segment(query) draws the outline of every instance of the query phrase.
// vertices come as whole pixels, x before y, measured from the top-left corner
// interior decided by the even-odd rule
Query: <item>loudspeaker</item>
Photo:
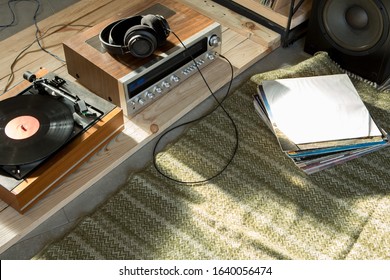
[[[389,25],[390,1],[384,0],[313,0],[313,4],[304,49],[306,53],[313,54],[318,51],[326,51],[334,61],[336,61],[343,68],[368,80],[381,84],[390,76],[390,46]]]
[[[157,48],[162,46],[165,44],[166,40],[170,33],[170,28],[165,18],[160,15],[153,15],[149,14],[144,16],[136,16],[130,17],[113,22],[103,28],[99,35],[100,42],[105,50],[111,54],[118,55],[132,54],[134,57],[143,58],[150,56]]]

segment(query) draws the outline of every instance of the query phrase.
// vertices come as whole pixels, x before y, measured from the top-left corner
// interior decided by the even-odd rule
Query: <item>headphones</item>
[[[144,58],[149,56],[159,47],[163,46],[166,42],[166,40],[170,33],[170,28],[167,21],[163,16],[149,14],[144,16],[135,16],[123,19],[113,22],[104,28],[99,34],[99,38],[104,49],[111,54],[122,55],[129,54],[129,53],[135,57]]]

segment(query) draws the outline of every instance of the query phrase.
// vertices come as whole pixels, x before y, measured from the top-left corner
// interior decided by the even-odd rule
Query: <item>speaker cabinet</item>
[[[328,52],[331,58],[337,62],[340,66],[349,71],[371,81],[381,84],[390,77],[390,47],[389,24],[390,1],[384,0],[314,0],[313,3],[304,49],[308,53],[313,54],[318,51],[324,51]]]

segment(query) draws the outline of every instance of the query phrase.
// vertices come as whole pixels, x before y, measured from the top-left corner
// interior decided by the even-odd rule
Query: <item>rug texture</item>
[[[319,54],[295,66],[256,75],[245,83],[225,101],[224,105],[238,126],[239,134],[239,146],[236,156],[224,173],[207,183],[195,185],[181,185],[161,176],[151,163],[143,171],[129,176],[127,184],[92,214],[82,219],[78,225],[61,239],[49,245],[36,258],[43,259],[257,259],[390,259],[390,149],[385,149],[308,176],[298,169],[290,159],[282,153],[275,137],[257,115],[253,106],[252,97],[256,92],[256,87],[262,80],[343,73],[325,52]],[[234,131],[225,113],[219,109],[212,114],[190,128],[181,138],[158,155],[158,166],[167,173],[179,180],[200,180],[209,177],[227,162],[234,146]],[[390,131],[390,93],[377,91],[371,84],[354,78],[353,82],[372,115],[386,131]]]

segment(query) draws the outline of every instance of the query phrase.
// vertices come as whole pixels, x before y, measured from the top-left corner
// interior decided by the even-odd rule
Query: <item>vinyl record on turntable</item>
[[[0,105],[0,165],[20,165],[32,163],[46,158],[66,143],[73,131],[74,127],[74,122],[71,110],[63,103],[49,96],[35,95],[20,95],[1,101]]]

